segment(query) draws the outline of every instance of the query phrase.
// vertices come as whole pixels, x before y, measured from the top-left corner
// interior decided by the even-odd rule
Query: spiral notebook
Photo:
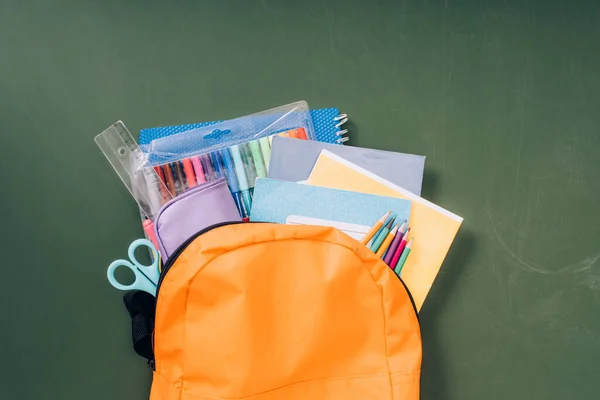
[[[348,129],[343,129],[343,125],[349,120],[346,114],[340,114],[338,108],[325,108],[323,109],[310,110],[310,114],[313,122],[317,141],[329,143],[334,143],[341,144],[350,139],[347,137]],[[213,121],[209,122],[203,122],[191,124],[142,129],[140,132],[139,141],[139,145],[148,145],[152,140],[195,129],[215,124],[223,121]]]

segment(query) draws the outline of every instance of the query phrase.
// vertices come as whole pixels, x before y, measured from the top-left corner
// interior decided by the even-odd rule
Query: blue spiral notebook
[[[407,200],[307,185],[293,182],[282,181],[266,178],[258,178],[255,185],[253,201],[249,220],[259,222],[270,222],[284,224],[328,226],[337,228],[355,239],[360,240],[367,234],[373,224],[384,214],[391,209],[397,216],[395,222],[400,223],[410,217],[411,202]]]
[[[310,113],[314,127],[317,141],[329,143],[334,143],[341,144],[348,140],[347,133],[349,132],[343,128],[343,124],[348,120],[346,114],[340,114],[338,108],[325,108],[323,109],[310,110]],[[139,142],[140,145],[148,145],[152,140],[195,129],[215,124],[224,121],[213,121],[190,124],[143,129],[140,131]]]

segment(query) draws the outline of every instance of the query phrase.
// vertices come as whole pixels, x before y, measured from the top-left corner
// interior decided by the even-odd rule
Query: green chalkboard
[[[351,144],[427,155],[424,196],[466,219],[421,314],[424,348],[422,398],[430,400],[511,399],[597,399],[600,346],[600,5],[597,1],[469,0],[169,1],[25,1],[5,0],[0,3],[0,137],[2,287],[0,399],[144,399],[148,396],[151,372],[131,350],[128,318],[119,293],[107,284],[104,270],[110,261],[123,255],[128,244],[142,234],[134,203],[94,143],[92,137],[120,118],[133,131],[148,127],[235,117],[304,99],[313,108],[336,106],[351,116]]]

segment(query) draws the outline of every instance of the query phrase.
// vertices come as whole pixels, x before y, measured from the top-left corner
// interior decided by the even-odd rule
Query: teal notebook
[[[411,202],[407,200],[320,187],[297,183],[264,178],[259,178],[256,182],[250,220],[257,222],[270,222],[284,224],[315,225],[336,227],[357,240],[361,240],[375,222],[383,215],[390,210],[397,214],[396,223],[400,223],[409,218]]]

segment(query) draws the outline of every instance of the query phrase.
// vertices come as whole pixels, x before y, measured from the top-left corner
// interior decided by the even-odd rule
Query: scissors
[[[158,282],[160,274],[159,270],[160,262],[160,255],[150,240],[146,239],[137,239],[130,244],[128,251],[129,260],[120,259],[113,262],[109,265],[107,272],[107,277],[112,286],[120,290],[141,290],[155,296]],[[133,283],[129,285],[124,285],[117,281],[115,277],[115,270],[120,267],[127,267],[134,273],[135,279]],[[136,249],[141,246],[144,246],[150,249],[154,260],[151,265],[145,265],[141,263],[136,259],[135,254]]]

